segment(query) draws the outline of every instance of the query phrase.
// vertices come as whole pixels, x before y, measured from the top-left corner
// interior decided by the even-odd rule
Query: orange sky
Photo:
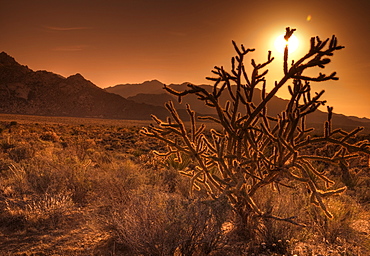
[[[197,84],[209,83],[206,79],[214,65],[230,67],[230,58],[234,54],[231,39],[250,48],[257,48],[250,56],[260,63],[266,59],[268,50],[272,50],[276,59],[269,69],[278,69],[270,74],[268,82],[271,86],[281,71],[280,54],[273,48],[273,41],[280,34],[284,33],[286,25],[297,29],[296,34],[302,45],[296,53],[303,53],[303,49],[307,49],[310,37],[317,35],[324,39],[334,34],[338,37],[340,43],[346,47],[335,55],[331,64],[323,71],[329,73],[336,70],[341,80],[333,82],[313,84],[314,91],[327,90],[323,97],[328,100],[328,104],[334,107],[334,112],[370,118],[370,87],[367,75],[370,69],[369,33],[370,29],[370,0],[326,0],[288,1],[262,0],[258,1],[238,0],[51,0],[0,0],[1,11],[0,20],[0,51],[5,51],[22,64],[28,65],[32,70],[46,70],[66,76],[79,73],[100,87],[105,87],[123,83],[140,83],[146,80],[157,79],[165,83],[181,83],[187,81]],[[278,94],[282,97],[287,97],[287,88]]]

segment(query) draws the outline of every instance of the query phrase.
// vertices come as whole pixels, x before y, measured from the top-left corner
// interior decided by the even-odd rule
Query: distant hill
[[[178,109],[185,109],[186,104],[190,104],[191,108],[198,113],[206,115],[216,115],[215,110],[204,105],[202,101],[198,100],[195,95],[190,95],[183,97],[182,104],[177,104],[177,97],[167,93],[163,88],[163,84],[156,80],[148,81],[141,84],[124,84],[106,88],[107,91],[120,95],[138,103],[145,103],[157,106],[163,106],[165,102],[172,100]],[[366,128],[365,132],[370,133],[370,119],[343,115],[333,113],[333,127],[336,128],[340,127],[346,130],[350,130],[361,125]],[[287,104],[287,100],[282,99],[278,97],[273,97],[269,103],[267,108],[269,115],[276,116],[284,110]],[[312,113],[308,116],[307,121],[309,124],[317,129],[322,129],[324,123],[327,119],[327,113],[317,110],[316,112]],[[172,84],[168,85],[175,90],[180,91],[187,89],[187,83],[181,84]],[[261,90],[256,89],[253,100],[256,105],[261,101]],[[223,104],[231,98],[224,96],[220,98]],[[200,85],[204,88],[210,91],[213,88],[209,85]],[[131,92],[139,92],[135,95]]]
[[[157,80],[153,80],[151,81],[145,81],[144,83],[140,84],[121,84],[106,88],[104,89],[109,92],[117,94],[125,98],[135,96],[138,94],[160,94],[164,92],[163,89],[163,84]]]
[[[90,117],[117,119],[150,119],[150,114],[155,114],[164,119],[168,114],[167,110],[162,106],[154,106],[125,99],[119,95],[110,93],[87,80],[81,74],[76,74],[66,78],[50,72],[44,71],[34,71],[16,62],[15,59],[4,52],[0,54],[0,113],[57,116]]]

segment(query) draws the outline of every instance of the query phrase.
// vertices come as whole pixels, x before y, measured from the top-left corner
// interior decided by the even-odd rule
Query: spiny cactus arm
[[[195,131],[195,123],[191,126],[193,138],[192,140],[188,137],[185,125],[182,121],[178,115],[177,111],[176,111],[172,102],[169,102],[165,105],[170,112],[176,123],[177,124],[172,124],[169,122],[164,122],[153,115],[153,119],[158,123],[160,127],[158,128],[155,127],[143,128],[141,132],[142,133],[148,136],[157,138],[165,142],[170,146],[174,147],[178,150],[190,155],[195,155],[199,153],[197,150],[201,151],[199,146],[195,143],[197,139],[195,135],[196,133],[199,137],[200,132],[205,128],[200,127],[201,130]],[[174,134],[183,140],[185,146],[179,145],[176,140],[172,140],[166,137],[167,134]],[[188,112],[190,115],[195,114],[188,107]],[[195,119],[193,115],[192,121],[195,122]],[[160,128],[164,126],[166,128]]]
[[[263,100],[249,116],[245,116],[241,118],[237,121],[238,125],[243,121],[245,126],[249,126],[266,105],[282,86],[291,78],[306,80],[317,81],[336,80],[335,72],[328,76],[321,74],[315,78],[302,76],[302,72],[308,68],[316,66],[323,67],[330,62],[330,59],[320,59],[325,55],[329,56],[333,55],[334,51],[344,48],[343,46],[337,46],[337,40],[335,36],[333,36],[328,49],[324,51],[322,51],[329,39],[323,42],[317,37],[317,44],[315,44],[315,40],[311,40],[311,47],[310,52],[303,57],[295,63],[293,63],[292,67],[288,70],[286,70],[284,77],[278,82],[275,82],[274,88],[266,95],[265,100]],[[284,55],[286,59],[284,61],[284,69],[287,69],[287,49]],[[306,64],[302,63],[315,55],[315,58]],[[292,32],[287,30],[287,34]]]
[[[225,149],[227,147],[225,138],[220,134],[219,134],[214,130],[212,130],[213,134],[212,133],[213,144],[212,148],[216,149],[215,150],[215,151],[212,158],[218,163],[219,169],[224,180],[225,179],[230,179],[234,182],[236,183],[237,182],[237,178],[233,173],[231,170],[232,168],[230,158],[226,155],[227,153]]]
[[[242,190],[240,191],[245,193],[242,193],[243,197],[251,209],[258,215],[262,215],[262,211],[260,209],[254,201],[251,194],[246,192],[247,189],[244,183]]]
[[[221,81],[224,81],[224,85],[221,87],[220,92],[226,87],[230,96],[233,100],[232,109],[227,106],[225,111],[228,118],[230,120],[230,124],[234,124],[238,114],[238,110],[240,103],[246,104],[247,102],[251,102],[254,88],[259,82],[264,81],[264,77],[268,71],[264,71],[262,74],[258,74],[258,70],[264,67],[268,64],[272,62],[273,58],[271,58],[271,52],[269,52],[268,59],[266,63],[256,65],[253,59],[251,64],[255,67],[252,75],[251,82],[249,80],[244,67],[244,56],[252,49],[245,50],[244,46],[242,46],[242,52],[233,40],[234,47],[239,56],[232,57],[232,72],[234,76],[231,75],[224,70],[223,67],[215,67],[215,70],[211,70],[214,74],[218,75],[218,78],[208,78],[209,80],[216,81],[214,88],[214,96],[218,97],[220,93],[215,94],[217,84]],[[236,83],[236,88],[235,93],[231,86],[230,79]],[[246,86],[242,84],[242,79],[244,75],[247,84]],[[246,98],[241,94],[242,88]],[[235,60],[237,60],[237,65],[235,65]]]
[[[222,176],[222,178],[225,182],[229,183],[229,181],[233,182],[233,184],[236,184],[238,181],[237,176],[233,173],[230,165],[224,159],[220,158],[218,158],[218,165],[220,172]]]
[[[345,135],[341,140],[341,142],[344,142],[353,137],[365,128],[363,127],[358,127],[356,128],[352,131]],[[370,145],[367,143],[365,141],[363,145]],[[361,141],[360,143],[362,143]]]
[[[370,153],[370,143],[366,140],[353,144],[345,142],[348,140],[355,137],[359,132],[363,130],[363,127],[358,127],[354,129],[350,132],[347,132],[341,129],[332,130],[332,121],[333,107],[327,107],[328,111],[328,119],[325,123],[324,130],[324,136],[312,139],[311,139],[309,135],[306,138],[306,139],[297,143],[296,147],[299,148],[306,146],[312,143],[312,144],[325,142],[329,142],[335,144],[341,145],[346,148],[351,152],[362,152],[368,154]],[[340,137],[338,140],[338,136]]]
[[[288,86],[288,90],[291,96],[291,98],[285,110],[286,113],[291,113],[293,110],[294,109],[298,108],[300,99],[303,96],[301,95],[305,95],[307,91],[307,85],[302,85],[302,84],[301,80],[295,79],[293,81],[293,86],[292,88],[289,84]]]
[[[270,128],[266,122],[261,122],[263,123],[260,123],[261,130],[265,137],[264,136],[265,143],[264,141],[263,145],[267,146],[267,143],[271,141],[271,142],[279,140],[273,135],[273,131]]]
[[[203,153],[207,150],[203,147],[205,146],[201,146],[197,143],[204,143],[200,136],[199,130],[197,136],[196,135],[195,113],[188,106],[187,110],[189,115],[191,115],[191,134],[193,135],[194,139],[189,138],[186,128],[184,124],[180,118],[172,102],[170,102],[165,105],[170,112],[175,121],[179,126],[180,136],[185,146],[184,148],[176,147],[196,159],[199,167],[200,173],[194,173],[193,179],[192,188],[196,182],[201,182],[206,187],[208,192],[211,185],[218,190],[222,191],[220,184],[215,180],[213,178],[209,171],[209,167],[207,164],[207,158],[203,157]],[[202,180],[199,179],[201,173],[204,176]],[[209,191],[213,195],[215,191]]]
[[[310,202],[316,206],[321,208],[322,210],[328,218],[332,219],[333,217],[332,213],[327,209],[327,207],[323,201],[321,196],[320,195],[316,190],[312,190],[312,193],[310,197]]]
[[[311,195],[310,198],[311,203],[321,208],[326,215],[330,218],[333,218],[333,216],[327,208],[327,207],[321,198],[326,197],[332,195],[341,193],[345,191],[347,187],[343,187],[335,190],[331,190],[323,191],[317,188],[316,182],[314,181],[312,176],[308,173],[313,170],[308,166],[306,165],[300,165],[298,162],[294,165],[299,168],[301,172],[303,177],[308,180],[304,183],[306,184],[310,190]],[[335,182],[329,180],[331,184]],[[321,178],[323,177],[318,176]]]
[[[297,161],[299,161],[305,168],[306,172],[311,171],[311,173],[315,175],[317,177],[324,181],[325,181],[326,187],[330,187],[328,186],[332,185],[336,183],[330,179],[325,175],[324,174],[319,172],[314,168],[310,162],[302,158],[299,158],[299,156]]]
[[[297,162],[296,164],[295,162],[295,167],[297,167],[300,171],[303,178],[306,179],[306,182],[304,182],[307,186],[309,189],[311,194],[310,199],[311,203],[316,204],[314,205],[321,207],[327,214],[328,212],[330,216],[331,215],[327,210],[325,204],[323,203],[319,193],[318,194],[318,189],[316,183],[313,179],[313,178],[310,174],[308,169],[307,166],[301,164]]]
[[[165,103],[165,106],[170,113],[171,115],[174,119],[177,124],[178,128],[181,133],[181,136],[187,137],[187,133],[186,130],[185,125],[179,116],[177,111],[176,110],[172,101],[168,101],[170,102]]]
[[[347,188],[346,187],[342,187],[337,189],[324,191],[320,190],[315,191],[323,198],[328,197],[333,195],[337,195],[342,193],[345,192]]]
[[[211,152],[208,153],[212,154],[217,153],[217,149],[216,148],[209,140],[206,136],[202,136],[203,142],[207,145],[207,149]],[[211,129],[211,134],[213,130],[214,129]]]
[[[361,152],[369,155],[370,153],[370,147],[369,143],[363,143],[365,144],[359,146],[355,144],[350,144],[346,142],[344,142],[339,139],[334,138],[330,137],[319,137],[317,138],[311,138],[302,142],[297,144],[296,147],[297,149],[300,148],[310,145],[318,144],[324,142],[328,142],[335,145],[339,145],[346,149],[350,152],[352,153]]]
[[[289,179],[290,178],[294,180],[296,180],[303,183],[307,183],[309,180],[309,179],[299,175],[294,172],[297,170],[302,170],[300,169],[304,168],[297,163],[293,163],[295,164],[290,168],[286,168],[284,171],[284,175],[285,173]]]
[[[164,137],[168,135],[169,134],[174,134],[181,135],[180,131],[179,131],[175,125],[171,125],[167,123],[161,123],[159,126],[159,127],[150,126],[141,130],[140,133],[151,137]]]
[[[315,96],[311,98],[311,88],[309,82],[310,81],[305,81],[305,85],[302,85],[302,84],[301,80],[297,79],[293,79],[294,89],[292,89],[289,85],[289,91],[291,94],[291,101],[288,105],[286,112],[290,112],[294,109],[298,109],[300,113],[301,116],[303,116],[313,112],[321,105],[323,105],[327,102],[319,100],[324,93],[325,91],[323,90],[315,95]],[[304,98],[302,103],[299,102],[300,98]],[[295,103],[294,106],[296,108],[293,108],[293,103]]]
[[[300,155],[298,158],[298,160],[302,159],[307,160],[312,160],[321,161],[329,163],[333,165],[339,165],[340,161],[347,160],[360,156],[357,154],[350,154],[342,156],[338,156],[342,151],[343,150],[338,150],[332,157],[309,155]]]
[[[205,182],[199,177],[203,174],[204,174],[203,170],[196,168],[196,170],[194,170],[194,172],[192,176],[190,181],[190,185],[191,189],[194,187],[198,187],[194,184],[196,184],[196,181],[203,183]]]
[[[234,47],[234,48],[240,57],[240,55],[245,55],[249,53],[250,52],[252,52],[256,50],[253,48],[248,48],[246,49],[242,43],[241,46],[241,51],[235,42],[233,40],[232,43]]]
[[[192,94],[200,92],[203,89],[199,87],[194,87],[189,90],[186,90],[182,92],[179,92],[166,85],[164,85],[164,89],[170,93],[174,95],[178,96],[178,100],[181,104],[181,101],[182,97],[187,95],[188,94]]]
[[[279,167],[285,166],[286,162],[290,162],[290,159],[295,156],[297,152],[296,151],[290,141],[289,138],[284,138],[284,136],[277,136],[276,135],[277,139],[273,141],[271,141],[271,145],[275,146],[274,147],[276,158],[275,162],[275,166],[281,166]]]
[[[265,80],[265,76],[267,75],[268,71],[268,69],[267,69],[260,74],[259,71],[260,70],[271,63],[274,59],[274,57],[271,57],[271,51],[268,51],[267,61],[263,63],[259,64],[256,64],[254,59],[251,60],[251,64],[253,67],[252,75],[251,78],[251,82],[247,92],[249,92],[248,98],[247,96],[248,101],[252,101],[253,90],[260,82],[264,82]]]
[[[329,211],[326,205],[323,201],[323,198],[334,195],[337,195],[343,193],[348,188],[344,187],[334,190],[322,191],[317,189],[313,182],[309,181],[311,182],[308,182],[309,186],[310,187],[312,192],[311,191],[310,202],[313,204],[321,208],[324,212],[328,218],[332,219],[333,217],[332,213]]]
[[[249,126],[258,114],[264,109],[266,105],[276,93],[286,82],[290,77],[291,79],[291,74],[290,74],[286,71],[284,76],[280,81],[279,83],[275,82],[275,86],[264,98],[261,102],[251,114],[247,116],[245,116],[241,118],[236,122],[240,125],[242,121],[247,120],[245,124],[245,126]],[[290,30],[290,28],[287,28],[285,37],[287,38],[286,41],[290,37],[295,30],[295,29]],[[287,60],[286,61],[287,55],[287,48],[286,46],[284,57],[284,70],[286,70]],[[271,58],[271,53],[269,52],[267,64],[266,65],[271,62],[274,58]],[[252,64],[253,66],[253,61]]]
[[[326,191],[318,190],[315,185],[311,180],[308,184],[311,189],[311,191],[310,202],[315,205],[319,207],[323,210],[327,217],[331,219],[333,217],[332,213],[328,210],[326,205],[325,204],[322,199],[329,196],[336,195],[343,193],[347,188],[345,187],[339,188],[335,190],[330,190]]]
[[[210,103],[206,105],[212,106],[211,107],[215,108],[218,116],[218,120],[212,117],[203,117],[203,119],[213,120],[214,121],[222,125],[223,128],[227,130],[228,133],[233,134],[233,131],[231,125],[230,118],[227,118],[227,115],[225,110],[221,107],[217,97],[216,97],[210,93],[206,90],[200,87],[195,85],[189,84],[188,86],[192,88],[197,88],[198,92],[196,94],[200,99]]]
[[[221,124],[221,121],[218,119],[212,116],[198,116],[198,119],[203,120],[209,120],[219,124]]]
[[[248,193],[251,197],[256,193],[258,189],[262,187],[272,183],[276,178],[277,176],[281,174],[281,172],[277,169],[273,169],[275,170],[271,170],[268,175],[266,175],[263,179],[256,183],[252,185]]]
[[[268,93],[263,101],[255,108],[253,112],[249,115],[244,116],[237,120],[236,122],[239,126],[243,121],[243,126],[246,127],[250,126],[250,125],[255,119],[266,105],[273,97],[277,92],[290,78],[289,76],[285,75],[280,81],[279,83],[275,82],[275,85],[273,89]]]
[[[197,138],[196,134],[197,132],[195,120],[195,112],[192,110],[191,109],[189,104],[186,104],[186,109],[190,117],[191,129],[191,140],[194,144]]]
[[[180,118],[172,102],[168,102],[166,106],[175,120],[178,125],[179,130],[175,130],[174,133],[178,135],[181,138],[185,145],[188,153],[193,157],[197,157],[199,159],[197,160],[202,159],[198,156],[201,155],[204,150],[204,148],[202,144],[203,143],[200,137],[200,133],[204,128],[202,125],[197,131],[195,121],[195,113],[190,108],[190,106],[187,106],[188,113],[191,117],[191,138],[189,138],[185,125]]]
[[[190,193],[192,196],[192,192],[193,188],[197,190],[200,190],[200,186],[197,184],[202,184],[206,191],[208,195],[215,199],[219,194],[223,192],[222,184],[216,179],[211,175],[207,175],[201,168],[196,168],[196,169],[191,177],[190,184]]]
[[[330,80],[338,80],[339,78],[335,76],[336,74],[336,72],[334,72],[328,76],[324,74],[320,73],[319,74],[317,77],[311,77],[300,75],[296,75],[292,77],[295,79],[299,79],[307,81],[311,81],[320,82]]]
[[[284,218],[269,214],[265,213],[263,213],[263,214],[259,216],[259,217],[272,219],[280,221],[287,222],[293,224],[297,226],[303,227],[307,227],[307,225],[303,223],[300,223],[293,220],[297,217],[296,216],[288,217],[289,218]]]
[[[314,131],[314,128],[311,128],[313,127],[306,129],[303,124],[301,127],[297,127],[297,131],[298,131],[297,135],[294,140],[294,145],[298,144],[299,143],[308,139],[309,142],[310,136],[309,134],[313,131]],[[304,128],[301,128],[302,127]]]
[[[227,78],[225,77],[227,73],[223,70],[223,67],[221,67],[215,66],[213,70],[210,71],[218,76],[219,77],[206,77],[207,80],[214,81],[213,90],[212,95],[217,99],[221,96],[222,92],[230,85]],[[220,82],[223,82],[221,87],[218,87],[218,86]]]
[[[153,153],[158,156],[165,157],[167,157],[173,153],[174,152],[169,151],[165,152],[160,152],[156,150],[153,150]]]
[[[290,148],[285,154],[284,158],[283,156],[281,163],[280,161],[280,166],[283,166],[288,167],[297,160],[299,154],[298,151],[293,148]]]
[[[328,37],[325,41],[321,41],[319,37],[312,37],[310,41],[310,49],[308,53],[292,65],[291,70],[292,72],[300,75],[302,71],[309,67],[318,66],[322,68],[331,61],[327,58],[322,60],[322,57],[327,56],[332,56],[335,50],[336,51],[344,48],[344,46],[338,46],[338,40],[334,34],[331,39],[327,50],[323,50],[329,40]],[[305,64],[304,63],[305,61],[309,61]]]
[[[328,137],[330,135],[332,138],[335,135],[343,136],[341,140],[343,142],[351,138],[354,138],[358,133],[364,129],[364,127],[358,127],[353,130],[350,132],[345,131],[339,128],[340,129],[331,130],[331,120],[329,119],[330,120],[325,123],[329,123],[328,128],[326,132],[328,134],[324,137]],[[362,145],[363,145],[364,148],[365,145],[369,145],[369,141],[366,140],[364,141],[357,142]],[[357,145],[356,143],[355,145]]]
[[[272,160],[268,158],[268,155],[267,155],[263,152],[265,148],[267,145],[267,143],[262,145],[260,148],[259,145],[253,142],[249,136],[248,135],[247,140],[251,142],[249,144],[250,148],[248,150],[249,152],[253,152],[257,158],[255,159],[258,161],[262,163],[262,164],[266,164],[266,166],[274,166],[276,160]],[[271,157],[273,158],[278,154],[272,154]],[[243,158],[241,158],[240,160],[242,164],[243,162]],[[248,161],[248,157],[244,159]],[[269,169],[268,167],[267,169]],[[262,176],[261,177],[262,179]]]
[[[234,80],[236,83],[236,95],[234,99],[233,106],[231,122],[233,125],[237,116],[240,103],[242,103],[248,107],[248,102],[252,102],[253,95],[255,87],[261,82],[265,82],[265,76],[268,72],[268,70],[263,71],[260,75],[259,71],[274,60],[271,56],[271,51],[268,52],[268,58],[266,62],[261,64],[256,64],[253,58],[251,61],[251,63],[254,69],[252,70],[251,80],[249,80],[245,70],[244,63],[244,54],[237,50],[239,54],[234,58],[232,58],[232,72],[235,76]],[[246,80],[246,85],[244,85],[242,79],[244,76]],[[237,67],[235,71],[235,58],[237,61]],[[230,86],[228,86],[230,92],[228,93],[232,94]],[[233,43],[235,48],[238,49],[234,41]]]
[[[238,80],[238,84],[241,84],[241,80],[242,74],[247,84],[250,87],[251,84],[247,74],[245,71],[245,69],[243,63],[244,56],[248,54],[250,52],[255,51],[255,49],[245,49],[244,45],[242,43],[241,46],[241,51],[239,48],[235,42],[236,41],[232,41],[234,48],[238,55],[236,56],[231,59],[232,65],[232,72],[234,75]],[[238,66],[235,71],[235,60],[237,60],[238,64]]]

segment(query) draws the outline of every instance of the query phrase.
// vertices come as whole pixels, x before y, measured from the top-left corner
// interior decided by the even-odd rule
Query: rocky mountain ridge
[[[164,118],[167,114],[166,108],[159,106],[153,106],[128,100],[116,94],[112,94],[88,81],[80,74],[73,75],[66,78],[48,71],[34,71],[25,66],[18,63],[15,59],[4,52],[0,54],[0,113],[55,116],[92,117],[116,119],[150,119],[150,114],[155,114]]]

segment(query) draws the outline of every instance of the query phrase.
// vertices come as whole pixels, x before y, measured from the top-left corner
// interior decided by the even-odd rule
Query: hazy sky
[[[324,97],[337,113],[370,117],[370,86],[368,75],[370,68],[370,0],[308,0],[304,1],[262,0],[120,0],[0,0],[1,11],[0,20],[0,51],[5,51],[22,64],[28,65],[32,70],[46,70],[66,76],[79,73],[100,87],[105,87],[123,83],[140,83],[147,80],[157,79],[165,83],[174,83],[191,82],[196,84],[209,83],[204,77],[211,75],[211,70],[215,65],[229,67],[230,59],[234,54],[231,39],[250,48],[256,48],[255,52],[249,55],[258,62],[263,62],[267,57],[267,51],[271,49],[276,59],[271,67],[275,71],[270,74],[268,82],[270,86],[282,71],[281,54],[274,49],[273,42],[278,35],[284,33],[285,27],[289,26],[297,29],[296,35],[300,41],[300,47],[295,54],[302,54],[307,50],[310,37],[317,35],[324,39],[334,34],[338,37],[340,43],[346,47],[335,55],[331,64],[324,70],[316,70],[330,73],[337,70],[340,81],[312,85],[315,91],[326,90]],[[287,89],[283,89],[278,96],[287,97]]]

